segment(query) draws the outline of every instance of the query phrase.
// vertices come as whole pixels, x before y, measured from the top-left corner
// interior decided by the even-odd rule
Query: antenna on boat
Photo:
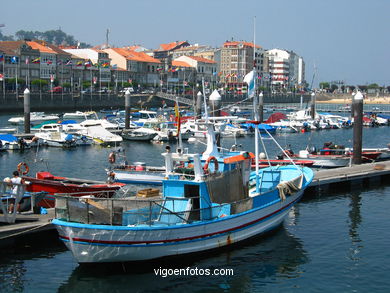
[[[179,142],[179,146],[178,148],[183,152],[182,142],[181,129],[180,113],[178,97],[176,97],[175,114],[177,121],[177,134],[179,139],[178,144]]]
[[[207,106],[206,94],[205,93],[204,77],[202,77],[202,89],[204,102],[205,112],[205,120],[207,124],[209,121]]]
[[[210,123],[209,120],[207,106],[206,94],[205,93],[204,79],[202,76],[202,88],[204,101],[205,113],[205,122],[207,129],[207,145],[206,149],[203,153],[202,155],[202,159],[205,160],[212,156],[217,157],[219,156],[218,148],[216,144],[216,139],[214,129],[214,124]]]

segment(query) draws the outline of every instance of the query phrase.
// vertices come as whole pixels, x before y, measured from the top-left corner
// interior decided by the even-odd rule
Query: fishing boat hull
[[[300,198],[303,193],[303,189],[282,202],[278,202],[271,205],[228,217],[223,217],[213,221],[182,225],[161,227],[144,227],[96,225],[90,225],[63,221],[56,218],[53,222],[61,238],[79,263],[120,262],[125,262],[149,260],[172,256],[191,254],[228,246],[272,230],[279,226],[292,207]]]

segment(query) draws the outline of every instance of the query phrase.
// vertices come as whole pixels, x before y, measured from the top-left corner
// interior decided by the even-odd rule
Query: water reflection
[[[223,291],[246,292],[261,291],[264,286],[276,278],[298,278],[300,274],[299,267],[308,261],[307,254],[300,241],[288,232],[285,228],[281,228],[264,238],[255,239],[241,247],[216,254],[199,256],[195,258],[161,262],[153,264],[137,264],[135,268],[132,264],[109,266],[105,265],[79,266],[74,270],[68,280],[59,288],[59,292],[112,291],[129,290],[133,292],[147,292],[164,291],[171,292],[182,291],[216,292]],[[234,269],[234,276],[169,276],[165,278],[154,275],[154,269],[161,268],[189,268],[218,269]]]
[[[3,247],[0,251],[0,292],[21,292],[26,290],[26,276],[29,270],[28,265],[29,261],[39,259],[43,259],[47,260],[56,257],[59,253],[63,253],[66,249],[59,239],[57,233],[52,233],[54,232],[42,233],[37,236],[31,236],[17,242],[12,247]],[[36,276],[39,278],[45,279],[45,276]],[[41,237],[46,239],[42,241]]]
[[[362,206],[361,200],[362,200],[360,191],[357,190],[350,193],[350,200],[349,208],[350,206],[349,217],[350,222],[349,227],[349,234],[351,241],[350,256],[351,260],[356,261],[360,260],[358,255],[363,246],[362,245],[361,240],[359,234],[359,227],[362,221],[361,210],[361,204]]]

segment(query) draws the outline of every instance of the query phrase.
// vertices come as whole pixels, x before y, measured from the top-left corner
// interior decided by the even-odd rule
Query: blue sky
[[[44,0],[21,0],[17,1],[3,1],[0,22],[6,25],[1,31],[7,35],[12,34],[21,29],[42,31],[60,28],[77,39],[94,45],[104,43],[106,29],[110,28],[110,43],[117,46],[139,44],[152,49],[157,48],[159,44],[179,40],[187,40],[191,43],[207,44],[216,47],[231,39],[253,41],[253,17],[256,16],[256,43],[267,49],[278,48],[292,50],[304,58],[306,65],[306,80],[311,83],[314,67],[316,67],[315,85],[322,81],[343,80],[348,84],[356,85],[376,82],[381,85],[390,85],[390,31],[390,0],[287,0],[267,1],[259,0],[191,0],[143,0],[139,1],[111,0],[52,1]]]

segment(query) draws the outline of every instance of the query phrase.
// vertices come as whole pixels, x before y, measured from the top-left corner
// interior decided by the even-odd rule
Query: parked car
[[[129,93],[134,93],[135,92],[133,88],[134,87],[130,87],[126,88],[123,88],[120,92],[120,93],[124,93],[128,90],[131,92]]]
[[[91,93],[91,89],[89,88],[85,89],[80,92],[83,94]]]
[[[108,93],[112,91],[108,89],[109,88],[104,87],[97,91],[99,93]]]
[[[61,86],[56,86],[49,90],[50,93],[62,93],[63,89]]]

